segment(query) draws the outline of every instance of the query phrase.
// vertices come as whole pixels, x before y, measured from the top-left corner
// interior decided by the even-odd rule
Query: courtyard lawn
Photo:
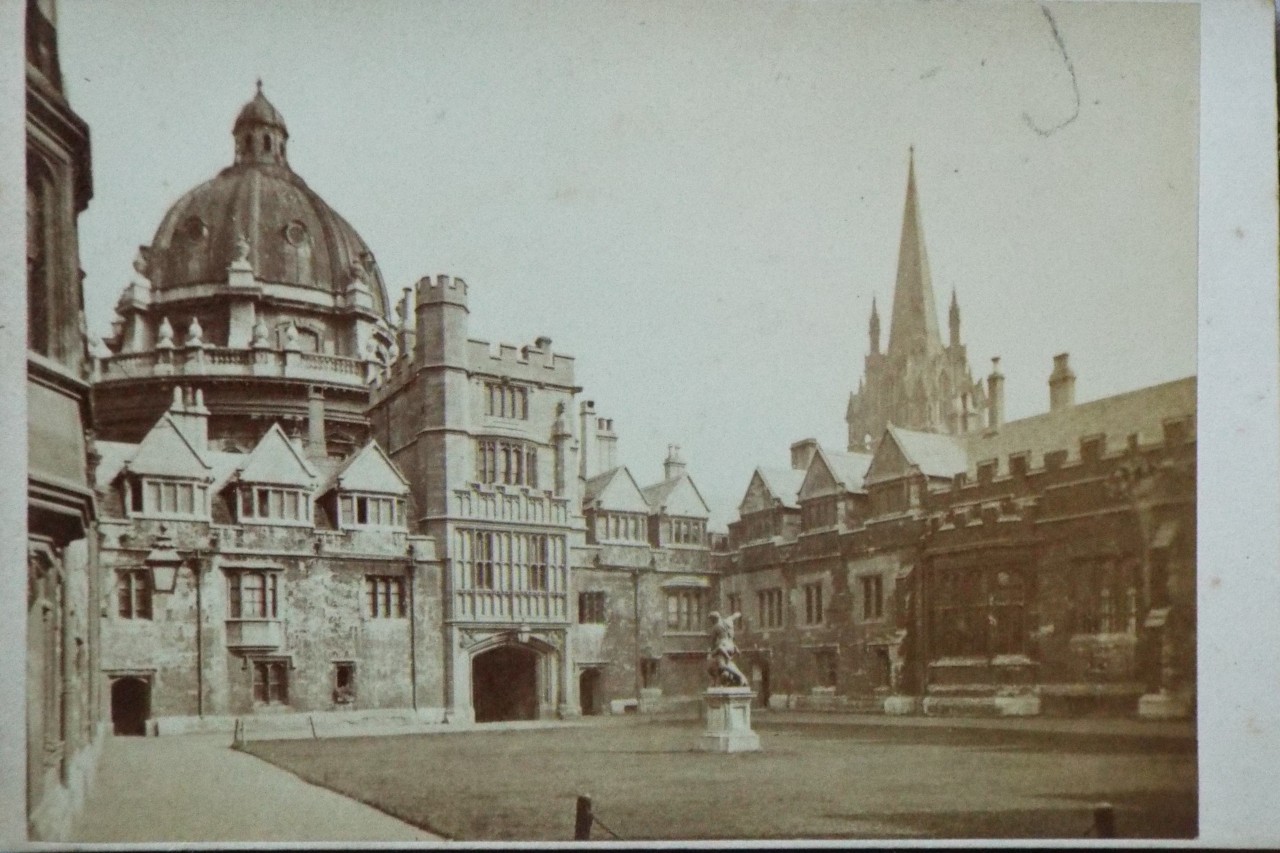
[[[1101,800],[1113,804],[1120,837],[1193,837],[1197,826],[1195,745],[1191,740],[1114,737],[904,726],[801,724],[757,720],[763,753],[724,755],[695,752],[701,724],[614,717],[582,727],[336,739],[251,742],[248,751],[307,780],[360,800],[425,829],[459,840],[564,840],[573,838],[575,800],[578,794],[591,794],[597,819],[623,839],[985,837],[1085,838],[1092,834],[1092,806]],[[610,834],[597,825],[591,838],[609,840]]]

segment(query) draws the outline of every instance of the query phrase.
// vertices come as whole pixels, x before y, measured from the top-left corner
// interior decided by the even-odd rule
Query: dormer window
[[[994,480],[997,470],[997,460],[989,460],[978,464],[977,469],[978,480],[980,484],[987,484]]]
[[[151,477],[129,477],[124,482],[126,504],[130,517],[194,519],[208,518],[209,512],[207,484],[193,481]]]
[[[1082,438],[1080,444],[1080,455],[1083,462],[1090,463],[1096,463],[1101,458],[1104,448],[1104,437],[1099,435]]]
[[[238,519],[243,522],[274,524],[293,524],[300,525],[312,523],[312,503],[309,492],[300,489],[244,484],[239,488]]]
[[[339,512],[338,527],[343,528],[360,528],[405,529],[406,501],[402,498],[384,495],[343,494],[339,496]]]
[[[705,522],[699,520],[678,518],[670,520],[670,529],[671,535],[669,540],[672,544],[689,545],[702,545],[705,537]]]

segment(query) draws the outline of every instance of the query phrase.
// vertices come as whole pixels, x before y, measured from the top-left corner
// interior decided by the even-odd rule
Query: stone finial
[[[297,351],[299,348],[298,340],[299,334],[295,321],[290,321],[285,333],[285,338],[284,349],[287,350]]]
[[[269,347],[269,331],[265,321],[260,315],[252,328],[251,348],[258,349]]]
[[[185,342],[185,346],[191,348],[205,346],[202,338],[203,330],[197,318],[192,316],[191,322],[188,328]]]
[[[148,259],[140,247],[132,263],[134,269],[137,276],[143,279],[148,279]]]
[[[162,318],[161,322],[157,330],[157,336],[156,349],[172,349],[174,345],[174,330],[167,316]]]
[[[177,412],[185,412],[185,405],[182,386],[175,385],[173,389],[170,411]]]
[[[250,243],[247,237],[243,233],[239,233],[235,242],[232,260],[233,264],[247,264],[250,251]]]

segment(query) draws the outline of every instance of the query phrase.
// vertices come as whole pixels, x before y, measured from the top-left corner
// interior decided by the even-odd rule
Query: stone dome
[[[235,162],[179,199],[165,215],[146,254],[146,272],[156,293],[189,285],[226,284],[229,265],[244,256],[260,282],[320,290],[340,296],[358,273],[371,293],[378,317],[388,316],[388,301],[385,284],[372,252],[358,233],[289,167],[286,156],[287,130],[282,114],[265,98],[259,81],[257,94],[241,110],[234,123]]]

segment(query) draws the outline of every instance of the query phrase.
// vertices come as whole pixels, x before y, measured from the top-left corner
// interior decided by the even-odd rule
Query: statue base
[[[699,742],[700,751],[727,753],[758,751],[762,749],[758,735],[751,728],[751,703],[756,694],[748,687],[711,687],[704,692],[705,730]]]

